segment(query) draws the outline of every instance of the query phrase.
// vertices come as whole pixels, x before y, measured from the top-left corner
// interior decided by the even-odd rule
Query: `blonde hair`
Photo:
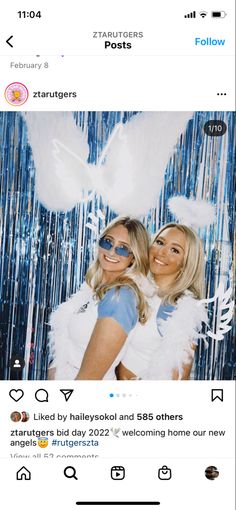
[[[129,236],[129,243],[133,256],[133,261],[129,267],[112,282],[102,285],[103,270],[102,269],[98,257],[88,270],[86,276],[86,281],[95,293],[96,297],[100,300],[104,297],[105,293],[112,288],[116,287],[117,290],[123,286],[128,286],[132,288],[136,295],[138,304],[137,305],[139,320],[142,323],[146,323],[148,316],[148,307],[143,294],[135,281],[135,277],[141,274],[145,276],[147,275],[149,268],[149,260],[148,256],[149,246],[149,239],[145,228],[140,221],[134,218],[126,217],[118,217],[108,224],[102,233],[101,237],[108,235],[112,228],[122,225],[127,229]]]
[[[202,243],[193,229],[183,224],[169,223],[160,228],[160,229],[155,236],[153,241],[154,243],[164,230],[171,228],[175,228],[184,234],[187,242],[187,249],[184,258],[183,268],[173,284],[162,291],[160,289],[159,293],[160,297],[172,304],[175,304],[179,298],[184,294],[186,290],[192,292],[195,298],[199,299],[203,298],[205,285],[204,284],[204,257]]]

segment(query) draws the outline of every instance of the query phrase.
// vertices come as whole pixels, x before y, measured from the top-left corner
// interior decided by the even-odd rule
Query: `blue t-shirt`
[[[102,299],[98,304],[98,318],[104,318],[108,317],[113,319],[120,324],[120,325],[127,334],[127,336],[136,324],[138,320],[138,313],[137,309],[136,296],[134,291],[128,286],[123,286],[118,289],[114,287],[107,291],[105,295]]]
[[[159,308],[157,313],[156,318],[157,329],[160,335],[163,336],[162,331],[161,325],[163,320],[168,320],[168,319],[172,314],[172,313],[176,308],[177,307],[169,303],[164,303],[162,302]]]

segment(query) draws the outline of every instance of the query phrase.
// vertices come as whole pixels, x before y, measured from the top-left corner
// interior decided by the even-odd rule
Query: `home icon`
[[[31,478],[31,474],[29,470],[24,466],[18,470],[16,474],[16,479],[19,480],[30,480]]]

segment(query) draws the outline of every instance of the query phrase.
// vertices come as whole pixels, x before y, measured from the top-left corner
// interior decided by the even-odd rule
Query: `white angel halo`
[[[211,203],[205,200],[199,200],[182,196],[173,196],[168,201],[168,207],[171,212],[175,217],[177,221],[191,227],[196,228],[203,228],[213,223],[215,218],[215,206]]]

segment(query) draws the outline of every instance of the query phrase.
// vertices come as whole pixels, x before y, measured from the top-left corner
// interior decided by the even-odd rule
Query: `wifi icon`
[[[199,12],[199,13],[202,18],[205,18],[207,16],[207,12],[206,11],[203,11]]]

